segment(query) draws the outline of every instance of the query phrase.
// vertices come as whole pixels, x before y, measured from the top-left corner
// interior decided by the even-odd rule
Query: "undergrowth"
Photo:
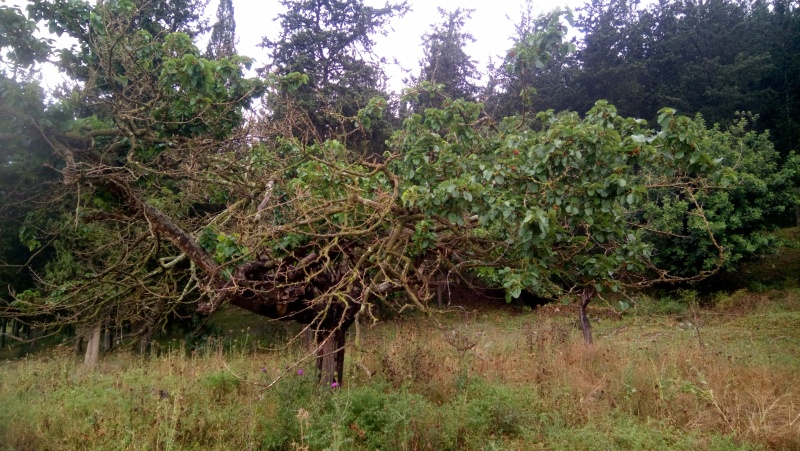
[[[319,386],[301,347],[270,349],[232,341],[207,342],[202,348],[175,345],[150,358],[119,352],[106,356],[94,371],[86,370],[68,347],[0,364],[0,449],[21,450],[102,449],[388,449],[523,449],[800,449],[800,319],[800,292],[794,289],[761,293],[742,291],[715,297],[716,308],[700,308],[685,302],[689,293],[673,299],[687,308],[672,310],[647,305],[654,300],[638,299],[625,314],[594,308],[596,346],[584,347],[570,306],[549,305],[524,314],[508,310],[461,312],[427,319],[394,320],[363,331],[362,348],[348,350],[346,385],[335,388]]]

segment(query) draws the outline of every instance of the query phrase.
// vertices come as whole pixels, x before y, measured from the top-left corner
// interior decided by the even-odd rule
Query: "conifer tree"
[[[217,11],[217,21],[212,27],[212,33],[206,51],[206,56],[210,59],[217,59],[231,56],[236,53],[236,26],[233,7],[232,0],[220,0]]]
[[[366,6],[363,0],[281,0],[286,12],[278,16],[282,31],[279,38],[274,41],[264,38],[262,46],[270,51],[272,60],[269,70],[280,76],[299,73],[307,77],[307,82],[289,95],[295,107],[304,112],[313,127],[292,131],[297,135],[302,134],[312,141],[346,137],[348,145],[361,151],[383,153],[383,143],[391,132],[386,121],[376,121],[368,128],[356,130],[352,118],[375,96],[383,97],[386,77],[379,62],[373,55],[373,36],[377,33],[385,33],[392,18],[402,16],[408,9],[407,3],[387,4],[382,7]],[[273,120],[287,118],[284,92],[270,98]]]
[[[453,11],[449,11],[439,8],[439,14],[443,21],[432,26],[432,30],[423,36],[424,54],[420,76],[412,81],[417,83],[426,82],[445,85],[442,92],[445,96],[456,99],[474,100],[477,89],[473,81],[479,77],[475,63],[465,51],[465,46],[469,43],[475,41],[474,37],[463,30],[464,24],[474,10],[464,9],[459,8]],[[434,99],[427,93],[422,93],[417,108],[435,107],[441,105],[441,100]]]

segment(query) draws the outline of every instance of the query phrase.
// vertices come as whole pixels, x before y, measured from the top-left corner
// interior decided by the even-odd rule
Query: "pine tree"
[[[379,62],[373,57],[373,36],[377,33],[384,33],[391,19],[404,14],[408,9],[406,3],[386,5],[378,8],[365,5],[363,0],[281,0],[287,11],[278,17],[283,31],[277,40],[264,39],[262,46],[271,52],[272,63],[269,69],[275,74],[283,76],[296,72],[308,76],[308,83],[291,93],[294,105],[305,113],[313,126],[313,134],[308,139],[318,141],[346,136],[347,144],[354,149],[383,153],[383,144],[390,132],[386,123],[373,122],[367,136],[362,129],[355,133],[352,118],[375,96],[386,97],[384,89],[386,77]],[[287,117],[282,97],[273,96],[270,106],[273,112],[273,121]]]
[[[232,0],[220,0],[217,11],[217,21],[212,27],[212,34],[206,50],[206,56],[210,59],[217,59],[231,56],[236,53],[236,26],[233,7]]]
[[[463,49],[468,43],[476,41],[472,35],[463,31],[464,24],[474,10],[466,10],[459,8],[453,11],[449,11],[439,8],[439,13],[443,20],[438,24],[433,25],[431,32],[423,36],[424,54],[420,76],[412,81],[418,83],[426,81],[435,84],[443,84],[444,88],[442,92],[445,96],[455,99],[474,100],[477,89],[473,81],[479,77],[475,63]],[[420,98],[420,104],[415,108],[435,107],[440,105],[441,101],[424,94]]]

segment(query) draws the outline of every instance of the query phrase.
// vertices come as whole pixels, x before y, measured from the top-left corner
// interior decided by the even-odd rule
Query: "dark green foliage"
[[[41,202],[47,188],[46,183],[56,177],[56,172],[46,167],[52,160],[49,147],[36,126],[36,120],[45,125],[59,119],[58,111],[47,111],[45,107],[45,92],[33,78],[38,65],[48,57],[50,52],[49,41],[32,36],[37,24],[27,18],[18,8],[1,5],[0,10],[0,306],[9,301],[9,292],[20,292],[32,286],[33,282],[28,266],[41,270],[41,259],[32,260],[37,243],[33,237],[35,229],[31,227],[21,236],[20,229],[36,203]]]
[[[382,152],[382,144],[389,134],[388,125],[385,121],[375,122],[368,128],[355,127],[351,120],[375,96],[384,97],[385,76],[379,62],[372,59],[373,35],[386,32],[391,18],[403,15],[408,9],[405,3],[391,4],[378,8],[365,5],[362,0],[304,0],[298,1],[282,0],[287,11],[279,16],[282,33],[276,41],[264,39],[262,46],[270,51],[271,61],[269,69],[281,77],[297,72],[308,77],[306,83],[272,97],[270,105],[274,112],[273,121],[291,116],[290,108],[299,108],[310,120],[311,129],[295,124],[293,134],[304,139],[319,142],[339,136],[347,136],[348,144],[361,151]],[[289,94],[292,106],[286,104],[285,94]]]
[[[568,100],[556,107],[549,104],[552,100],[540,101],[539,90],[545,90],[551,95],[555,96],[557,92],[574,89],[568,84],[570,68],[567,64],[575,47],[573,43],[566,41],[567,25],[572,23],[573,18],[572,11],[557,9],[547,14],[533,16],[532,3],[527,3],[527,10],[522,13],[519,23],[515,25],[515,44],[507,52],[500,66],[493,69],[487,92],[489,96],[486,102],[488,111],[499,118],[510,116],[520,116],[524,119],[532,119],[536,112],[554,108],[561,110],[567,109]],[[550,84],[544,83],[543,80],[551,80]]]
[[[685,274],[713,267],[716,261],[716,246],[707,233],[706,220],[715,234],[714,240],[723,247],[725,254],[725,268],[732,271],[743,259],[771,252],[775,247],[776,239],[766,233],[797,207],[797,187],[800,180],[796,154],[790,154],[786,164],[780,167],[780,158],[766,134],[760,134],[747,129],[749,122],[744,117],[728,132],[722,132],[717,126],[697,145],[707,148],[710,156],[737,173],[738,182],[725,189],[717,189],[698,195],[696,201],[665,190],[655,191],[643,209],[643,216],[671,235],[653,234],[647,239],[655,246],[654,261],[676,273]],[[705,215],[699,215],[697,206],[701,204]],[[697,117],[696,122],[703,124],[703,120]]]
[[[64,323],[102,321],[115,326],[132,326],[133,331],[152,330],[158,322],[192,313],[186,306],[198,299],[191,264],[167,243],[147,239],[149,225],[131,221],[130,207],[113,185],[70,186],[73,176],[67,175],[65,183],[47,186],[41,183],[60,174],[42,169],[43,164],[76,177],[98,174],[86,168],[94,167],[101,173],[130,175],[130,187],[158,209],[178,219],[188,218],[190,192],[206,190],[195,182],[173,176],[176,165],[203,154],[190,143],[193,138],[206,143],[230,137],[242,121],[244,108],[262,89],[261,81],[244,79],[243,72],[251,60],[237,55],[211,60],[203,58],[189,35],[176,29],[196,33],[200,10],[179,10],[172,7],[198,5],[194,2],[136,4],[122,0],[92,5],[78,1],[31,4],[29,11],[56,31],[66,33],[78,40],[77,50],[63,51],[60,67],[83,84],[63,87],[48,109],[37,85],[3,79],[4,103],[0,105],[2,169],[15,177],[3,177],[1,189],[14,204],[4,205],[2,229],[25,223],[18,236],[30,250],[51,258],[45,267],[36,268],[44,283],[36,291],[17,283],[16,312],[44,312],[43,320]],[[4,263],[24,263],[28,255],[19,254],[2,258]],[[220,187],[211,187],[205,200],[211,200]],[[2,252],[16,252],[19,246],[4,246]],[[226,259],[232,256],[229,245],[221,250]],[[17,233],[3,234],[4,239],[16,237]]]
[[[38,61],[42,61],[49,53],[50,49],[47,40],[33,37],[33,32],[36,28],[36,24],[24,16],[21,10],[16,7],[9,7],[3,4],[0,8],[0,62],[14,66],[29,67]]]
[[[133,28],[155,35],[179,32],[195,37],[207,31],[206,21],[203,17],[207,0],[112,0],[104,2],[104,6],[131,17]],[[50,1],[36,0],[29,3],[28,10],[32,19],[47,21],[49,31],[60,35],[64,33],[80,38],[86,38],[92,27],[96,27],[98,23],[89,21],[89,15],[94,3],[81,0],[60,0]]]
[[[443,21],[433,25],[431,31],[423,36],[424,57],[420,75],[411,79],[415,83],[428,82],[435,85],[440,84],[444,86],[438,94],[455,99],[474,100],[478,90],[475,82],[479,75],[475,66],[475,62],[465,51],[465,46],[474,40],[473,36],[463,30],[466,20],[470,19],[473,10],[464,10],[459,8],[453,11],[449,11],[439,8],[439,14]],[[442,103],[441,97],[433,97],[429,92],[422,92],[418,99],[418,103],[412,103],[412,110],[421,113],[428,107],[440,107]]]
[[[575,57],[554,57],[553,63],[530,75],[529,83],[539,94],[533,99],[537,109],[563,109],[588,110],[596,99],[605,99],[616,105],[621,114],[654,120],[653,112],[666,105],[688,114],[700,113],[711,123],[732,124],[735,111],[752,111],[760,116],[758,130],[771,130],[776,149],[784,156],[800,142],[800,127],[798,123],[800,66],[797,56],[800,51],[800,11],[795,2],[784,0],[715,0],[706,2],[691,0],[663,1],[645,5],[636,0],[593,0],[580,7],[576,27],[582,35]],[[513,111],[522,112],[524,106],[516,104]],[[509,85],[497,76],[500,85]]]
[[[225,57],[230,57],[236,53],[236,26],[233,7],[232,0],[220,0],[217,12],[217,20],[211,28],[212,32],[207,48],[205,56],[209,59],[217,59]]]

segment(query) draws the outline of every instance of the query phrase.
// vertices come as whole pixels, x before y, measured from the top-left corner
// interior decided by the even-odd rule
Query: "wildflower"
[[[262,373],[266,373],[267,372],[267,368],[266,367],[262,367],[261,370]]]
[[[302,368],[297,370],[297,374],[298,376],[302,376],[304,374],[304,370]]]
[[[334,381],[334,382],[331,383],[331,388],[334,389],[338,388],[339,387],[339,383]]]

